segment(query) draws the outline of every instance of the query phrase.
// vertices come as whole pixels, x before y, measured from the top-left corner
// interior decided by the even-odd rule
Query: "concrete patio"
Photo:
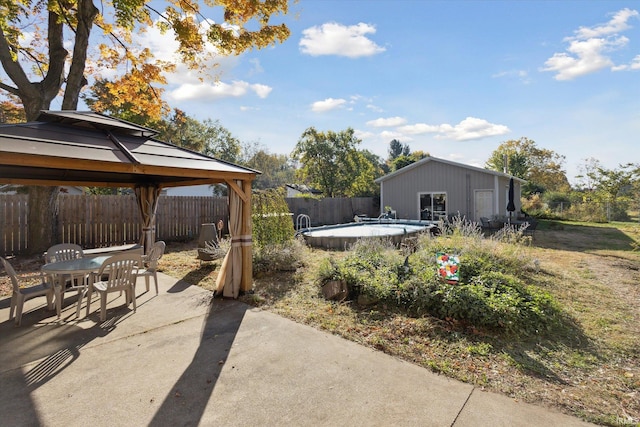
[[[147,293],[142,279],[137,283],[138,308],[136,313],[123,306],[125,296],[110,293],[107,321],[99,323],[99,301],[93,301],[89,317],[75,318],[75,294],[68,293],[60,320],[44,308],[45,298],[27,301],[21,328],[8,321],[10,298],[0,299],[0,423],[7,426],[245,426],[249,425],[306,426],[583,426],[588,424],[555,411],[519,402],[504,396],[481,391],[471,385],[451,380],[387,355],[233,300],[211,299],[211,293],[160,273],[160,294],[156,296],[154,287]]]

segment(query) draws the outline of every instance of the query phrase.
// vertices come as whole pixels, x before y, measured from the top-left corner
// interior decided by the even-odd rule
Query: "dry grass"
[[[254,292],[241,297],[245,302],[393,355],[447,376],[520,400],[556,408],[589,421],[605,425],[636,425],[640,420],[640,255],[635,249],[640,230],[636,224],[613,224],[602,226],[591,224],[543,223],[536,233],[529,252],[538,260],[539,272],[534,276],[535,284],[550,292],[559,302],[567,316],[566,328],[548,335],[531,338],[507,338],[503,335],[429,317],[412,317],[386,306],[361,307],[350,301],[340,303],[325,301],[313,277],[322,257],[340,257],[344,253],[307,249],[301,249],[305,266],[296,270],[255,277]],[[161,263],[161,270],[170,275],[210,290],[214,288],[220,261],[199,265],[194,244],[170,243]],[[14,264],[20,272],[37,271],[37,260],[19,259]],[[0,293],[7,287],[3,276],[0,280]]]

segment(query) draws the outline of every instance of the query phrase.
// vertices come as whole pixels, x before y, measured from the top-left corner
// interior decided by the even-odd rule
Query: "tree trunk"
[[[59,187],[37,186],[30,186],[29,191],[28,235],[27,238],[27,253],[32,255],[41,254],[46,251],[49,247],[56,243],[56,221],[57,199],[59,192]]]
[[[62,110],[75,110],[77,107],[80,91],[87,83],[84,73],[86,64],[87,51],[89,43],[89,39],[93,23],[99,12],[93,3],[93,0],[80,0],[77,4],[77,22],[72,60],[67,77],[67,82],[63,99]]]
[[[57,204],[57,199],[59,192],[59,187],[55,186],[28,186],[29,201],[28,206],[29,208],[27,222],[28,229],[27,244],[26,250],[28,254],[41,254],[55,243],[56,235],[55,231],[56,217],[55,209]],[[22,99],[25,110],[27,121],[35,121],[37,117],[42,109],[48,109],[50,100],[46,100],[42,97],[38,99],[29,99],[25,97]]]

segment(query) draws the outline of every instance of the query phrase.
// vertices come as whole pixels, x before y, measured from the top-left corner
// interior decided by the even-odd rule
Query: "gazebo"
[[[218,277],[217,290],[225,296],[237,298],[240,290],[249,291],[252,285],[252,262],[251,185],[259,172],[154,139],[158,131],[93,112],[79,111],[43,111],[35,122],[0,125],[0,183],[55,186],[64,185],[115,187],[130,187],[134,189],[142,217],[144,235],[141,240],[147,248],[154,239],[154,223],[158,197],[162,188],[203,184],[226,184],[229,189],[229,229],[232,241],[231,248],[224,259]]]

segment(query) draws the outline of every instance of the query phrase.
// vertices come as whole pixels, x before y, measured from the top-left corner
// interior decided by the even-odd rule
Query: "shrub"
[[[290,242],[280,243],[265,244],[255,247],[253,251],[253,272],[258,275],[281,271],[294,271],[303,265],[304,254],[307,249],[304,243],[297,239],[292,239]]]
[[[286,244],[293,241],[295,233],[292,220],[289,209],[284,197],[284,190],[280,189],[267,189],[269,190],[257,191],[252,195],[252,209],[253,235],[255,247],[260,248],[261,246],[270,245]]]
[[[415,315],[429,315],[444,319],[454,319],[481,327],[489,328],[513,334],[534,334],[542,332],[554,326],[559,318],[559,311],[550,294],[534,287],[525,285],[527,272],[534,268],[524,245],[516,239],[484,239],[468,224],[463,227],[451,225],[442,228],[444,234],[436,238],[425,236],[421,237],[418,251],[404,258],[391,244],[373,240],[362,240],[340,261],[327,261],[320,270],[324,277],[346,280],[352,290],[389,305],[395,306]],[[437,273],[435,257],[436,252],[446,252],[459,254],[462,262],[460,283],[454,285],[443,283]]]

